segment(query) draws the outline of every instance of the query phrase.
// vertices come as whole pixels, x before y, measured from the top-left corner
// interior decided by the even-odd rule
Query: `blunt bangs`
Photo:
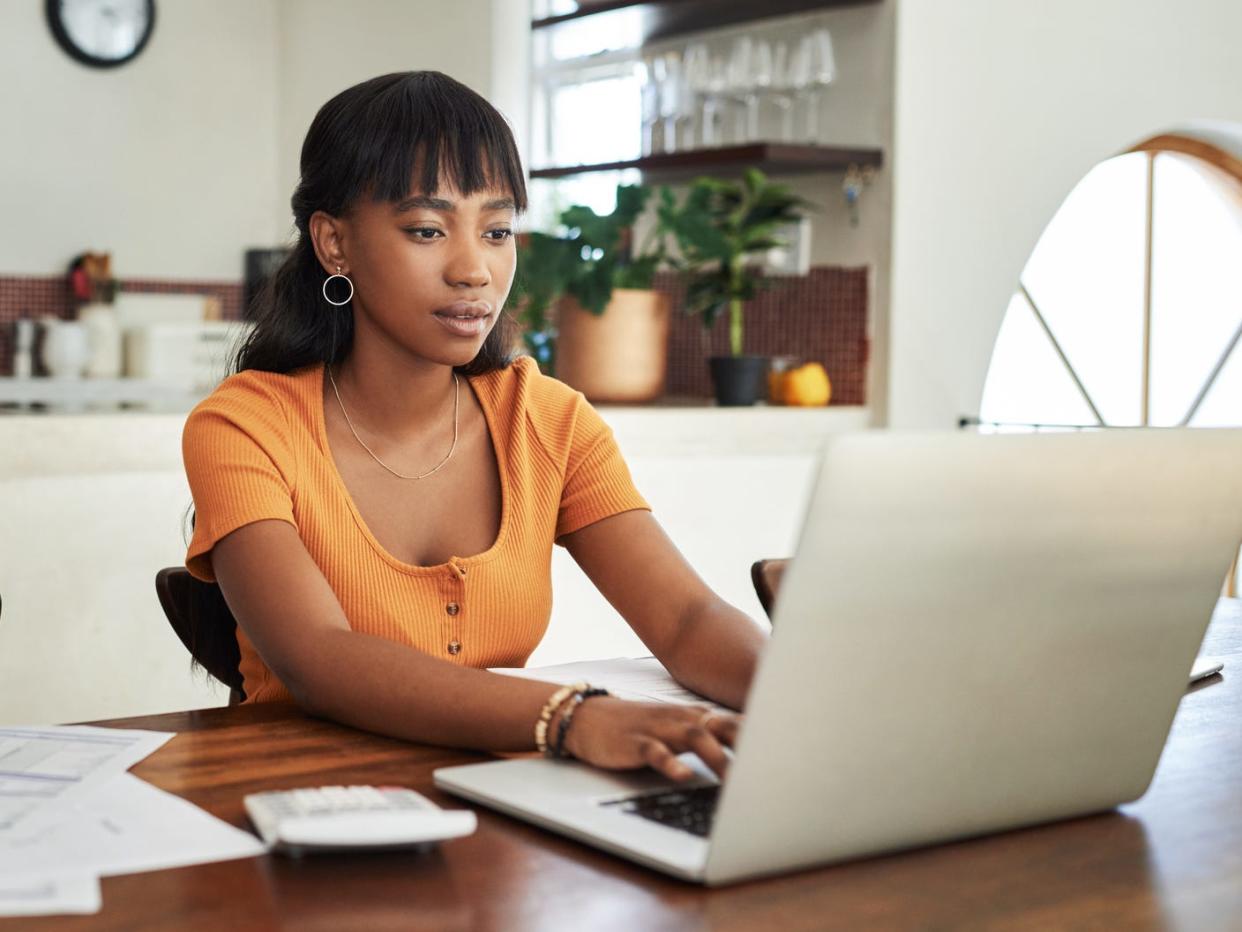
[[[344,202],[333,206],[342,212],[360,196],[395,203],[414,193],[433,194],[443,182],[467,196],[491,189],[509,191],[520,214],[527,209],[527,193],[519,154],[505,119],[485,98],[459,82],[437,71],[395,73],[378,77],[345,91],[322,108],[348,125],[349,139],[336,140],[353,150],[349,183],[337,188]],[[313,126],[306,143],[316,135]]]

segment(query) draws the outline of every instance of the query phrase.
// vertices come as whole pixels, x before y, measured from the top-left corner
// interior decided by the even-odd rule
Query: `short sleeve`
[[[557,539],[607,517],[630,510],[651,510],[650,506],[637,490],[611,430],[591,405],[579,396],[580,401],[576,409],[555,535]]]
[[[296,526],[292,503],[295,460],[291,452],[288,421],[277,400],[259,389],[225,384],[201,404],[188,417],[182,439],[184,464],[194,503],[194,525],[185,565],[194,577],[210,582],[215,580],[210,553],[220,539],[240,527],[263,519],[279,519]]]

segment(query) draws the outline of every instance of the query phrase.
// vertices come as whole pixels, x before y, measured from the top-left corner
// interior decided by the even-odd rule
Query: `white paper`
[[[81,726],[2,726],[0,730],[0,842],[21,821],[36,812],[72,799],[78,794],[99,786],[143,759],[170,739],[174,733]]]
[[[642,658],[617,658],[599,661],[585,661],[533,668],[493,668],[492,672],[555,683],[563,685],[581,681],[605,688],[618,697],[633,700],[705,705],[715,711],[732,712],[727,707],[713,702],[679,685],[654,656]]]
[[[0,877],[16,871],[56,874],[71,871],[91,872],[103,876],[140,872],[260,855],[267,850],[256,836],[236,828],[175,795],[161,790],[124,772],[78,796],[66,807],[63,820],[41,825],[36,832],[0,838]]]
[[[42,875],[0,875],[0,917],[61,915],[68,914],[90,914],[99,912],[101,905],[99,878],[92,873],[80,872]]]

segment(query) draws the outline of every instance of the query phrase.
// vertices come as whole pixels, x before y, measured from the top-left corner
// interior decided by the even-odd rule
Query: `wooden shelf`
[[[760,4],[754,0],[581,0],[577,12],[533,20],[532,29],[548,28],[590,16],[633,16],[636,10],[641,17],[642,42],[646,43],[708,29],[766,18],[832,8],[878,4],[883,0],[764,0]]]
[[[594,172],[611,171],[634,168],[643,172],[646,181],[667,181],[690,178],[700,174],[737,175],[746,167],[756,167],[768,175],[799,174],[827,171],[845,171],[850,165],[880,167],[883,160],[882,150],[873,148],[837,147],[768,142],[743,145],[657,154],[633,160],[574,166],[540,168],[531,171],[530,177],[552,179]]]

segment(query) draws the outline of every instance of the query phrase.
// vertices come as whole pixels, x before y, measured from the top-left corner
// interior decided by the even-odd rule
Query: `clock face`
[[[132,59],[140,52],[150,38],[155,18],[154,0],[47,0],[47,14],[50,27],[59,44],[74,58],[86,64],[98,67],[113,67]]]

